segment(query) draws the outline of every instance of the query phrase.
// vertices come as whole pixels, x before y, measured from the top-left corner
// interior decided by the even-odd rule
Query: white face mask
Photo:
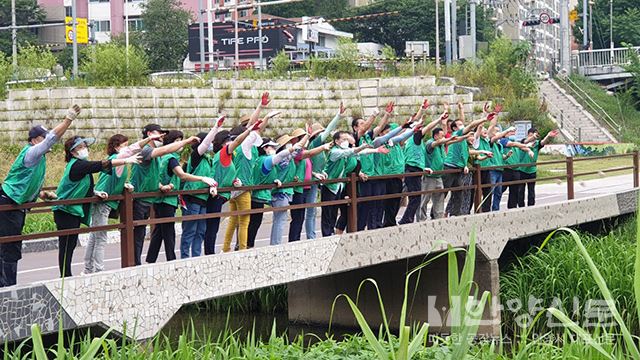
[[[465,129],[465,125],[462,125],[458,127],[457,130],[462,131]]]
[[[88,158],[89,157],[89,153],[88,149],[84,148],[84,149],[79,150],[76,157],[79,159],[84,160]]]
[[[213,152],[213,144],[210,144],[207,150],[209,152]]]
[[[266,150],[265,148],[265,153],[270,156],[275,155],[276,152],[275,149],[271,148],[267,148]]]
[[[154,144],[156,148],[163,146],[163,142],[162,141],[154,140]]]
[[[338,145],[343,149],[345,149],[349,148],[349,142],[347,141],[344,141]]]
[[[286,144],[286,149],[288,150],[292,148],[294,146],[291,144]]]

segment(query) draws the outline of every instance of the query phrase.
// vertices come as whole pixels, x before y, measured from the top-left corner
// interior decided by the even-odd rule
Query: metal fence
[[[134,193],[126,191],[121,195],[114,195],[105,200],[95,197],[76,199],[28,203],[21,205],[1,205],[0,211],[25,210],[35,213],[50,212],[53,205],[66,205],[96,203],[109,200],[120,201],[120,222],[116,224],[22,235],[0,237],[0,243],[48,238],[99,231],[120,230],[121,240],[121,267],[135,266],[133,233],[136,226],[142,226],[243,215],[338,205],[347,205],[348,213],[348,224],[347,231],[353,232],[357,231],[358,203],[414,196],[432,193],[446,193],[452,191],[474,190],[473,213],[482,213],[483,189],[498,186],[520,185],[548,180],[566,180],[566,192],[568,201],[575,198],[574,184],[576,177],[598,174],[633,170],[633,188],[639,188],[640,160],[639,152],[604,156],[579,158],[567,157],[563,160],[543,161],[535,163],[537,166],[565,164],[565,174],[532,179],[504,182],[493,184],[481,184],[481,171],[529,166],[534,164],[519,164],[489,167],[477,167],[470,169],[474,178],[474,185],[432,190],[425,190],[365,197],[358,196],[357,185],[361,181],[354,173],[345,178],[320,181],[295,182],[283,184],[280,188],[284,188],[335,183],[346,183],[346,199],[286,206],[282,207],[223,212],[197,215],[156,218],[145,220],[133,220],[133,201],[138,199],[161,196],[202,194],[208,193],[208,189],[180,191],[165,193],[160,192]],[[633,163],[628,166],[614,167],[579,173],[574,172],[574,162],[596,161],[613,158],[631,158]],[[226,188],[219,188],[218,192],[233,191],[248,191],[277,188],[275,184]],[[393,175],[369,177],[368,181],[376,180],[399,179],[410,177],[427,175],[426,171]],[[434,172],[441,175],[455,173],[461,173],[462,169]]]

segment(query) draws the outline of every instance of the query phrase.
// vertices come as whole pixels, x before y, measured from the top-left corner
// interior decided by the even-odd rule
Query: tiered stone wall
[[[414,112],[425,97],[433,104],[452,103],[463,100],[467,112],[481,111],[481,104],[474,103],[472,94],[456,88],[453,84],[437,85],[436,77],[417,77],[336,81],[320,80],[298,81],[287,81],[215,80],[210,88],[156,88],[148,87],[126,88],[62,88],[35,90],[11,90],[6,101],[0,101],[0,140],[11,143],[22,143],[30,127],[38,123],[52,128],[64,115],[68,107],[75,102],[85,109],[79,119],[74,122],[71,132],[103,139],[115,133],[122,133],[134,138],[139,137],[141,128],[147,123],[154,122],[168,128],[178,128],[190,134],[207,129],[220,112],[226,112],[229,116],[229,126],[237,122],[240,116],[252,113],[262,92],[269,91],[273,100],[269,109],[280,110],[284,113],[271,124],[267,135],[275,135],[301,126],[308,121],[328,122],[335,113],[340,101],[345,102],[351,116],[369,115],[373,109],[394,100],[397,104],[397,122]]]

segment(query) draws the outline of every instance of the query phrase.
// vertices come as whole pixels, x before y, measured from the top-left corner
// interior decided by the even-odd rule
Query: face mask
[[[265,150],[265,153],[270,156],[275,155],[276,152],[275,149],[271,148],[269,148]]]
[[[345,149],[349,148],[349,142],[347,141],[343,141],[339,146],[343,149]]]
[[[163,146],[163,142],[156,140],[154,140],[154,144],[156,148]]]
[[[82,149],[77,152],[77,158],[83,160],[87,159],[89,157],[89,153],[88,149],[84,148],[86,149]]]
[[[213,152],[213,144],[210,144],[207,150],[209,152]]]
[[[466,126],[462,125],[458,127],[457,130],[462,131],[466,128],[464,127]]]
[[[288,150],[292,148],[294,146],[291,144],[286,144],[286,149]]]

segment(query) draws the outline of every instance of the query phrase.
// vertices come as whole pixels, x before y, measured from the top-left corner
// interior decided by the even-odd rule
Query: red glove
[[[494,119],[497,115],[497,113],[493,112],[489,114],[488,113],[487,119],[490,121],[494,120]]]
[[[263,106],[267,106],[270,103],[269,94],[268,92],[264,92],[262,95],[261,101],[261,105]]]
[[[416,126],[413,130],[414,133],[417,133],[421,131],[423,127],[423,125],[420,125]]]
[[[500,113],[502,111],[503,107],[501,104],[496,104],[494,108],[494,112],[496,113]]]
[[[428,109],[429,105],[428,99],[425,99],[422,105],[422,109],[424,110]]]
[[[226,117],[226,115],[224,115],[220,116],[217,120],[216,125],[217,127],[221,127]]]
[[[251,129],[253,131],[259,130],[261,125],[262,125],[263,121],[262,119],[259,120],[255,122],[257,123],[254,123]]]
[[[394,104],[395,106],[394,101],[393,103],[392,101],[388,103],[385,109],[386,112],[390,114],[392,113],[394,109]]]

